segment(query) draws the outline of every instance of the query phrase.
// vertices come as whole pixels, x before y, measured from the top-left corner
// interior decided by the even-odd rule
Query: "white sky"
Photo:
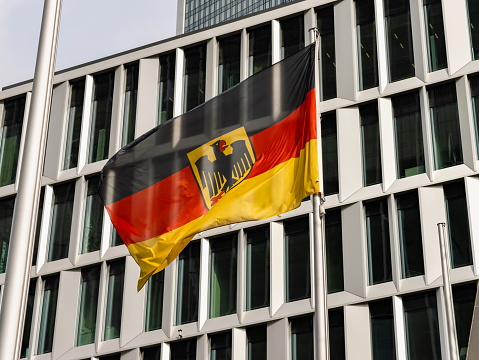
[[[56,71],[127,50],[174,36],[176,30],[177,0],[63,0],[56,66]],[[43,0],[0,0],[0,88],[9,85],[33,78],[43,7]]]

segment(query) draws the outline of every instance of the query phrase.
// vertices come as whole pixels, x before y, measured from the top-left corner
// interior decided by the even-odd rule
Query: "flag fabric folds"
[[[123,148],[109,160],[102,171],[99,193],[114,226],[141,270],[138,286],[139,290],[151,275],[160,271],[170,264],[196,234],[205,230],[233,223],[264,219],[297,208],[305,197],[319,191],[316,109],[316,97],[314,85],[314,44],[284,60],[254,75],[227,91],[192,110],[151,130]]]

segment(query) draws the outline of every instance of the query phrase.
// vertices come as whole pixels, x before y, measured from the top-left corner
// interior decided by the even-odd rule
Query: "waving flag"
[[[102,171],[102,178],[99,192],[115,228],[141,269],[138,289],[142,287],[149,277],[165,268],[186,246],[197,233],[216,227],[239,222],[264,219],[297,208],[308,195],[319,192],[315,94],[314,83],[314,44],[292,56],[258,73],[218,96],[192,110],[153,129],[122,149],[109,160]]]

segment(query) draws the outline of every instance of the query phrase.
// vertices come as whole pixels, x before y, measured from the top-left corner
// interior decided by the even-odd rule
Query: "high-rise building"
[[[324,191],[326,199],[326,242],[330,344],[331,360],[350,359],[449,359],[437,223],[445,222],[449,247],[455,320],[461,359],[465,359],[479,270],[479,32],[479,0],[312,0],[293,2],[67,70],[55,74],[44,168],[21,356],[37,360],[57,359],[144,360],[210,359],[269,360],[312,360],[314,303],[311,201],[306,199],[297,210],[263,221],[238,224],[202,232],[167,269],[151,278],[141,292],[136,291],[139,269],[114,231],[97,195],[98,175],[107,160],[125,144],[159,124],[197,106],[310,43],[308,30],[316,25],[320,31],[320,74]],[[10,234],[31,97],[32,81],[6,87],[0,93],[0,288],[3,292]]]

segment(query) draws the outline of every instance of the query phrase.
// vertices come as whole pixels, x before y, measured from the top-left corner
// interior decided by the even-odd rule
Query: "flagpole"
[[[50,109],[54,67],[56,54],[62,0],[45,0],[33,84],[32,97],[27,124],[24,150],[18,183],[18,193],[16,198],[6,272],[2,309],[0,313],[0,359],[19,359],[28,293],[30,271],[32,260],[35,222],[38,210],[36,205],[39,199],[41,177],[46,143],[46,133]]]
[[[314,252],[314,283],[315,305],[315,330],[314,334],[315,352],[315,360],[329,360],[329,337],[327,295],[326,261],[325,250],[325,235],[324,217],[325,213],[324,202],[320,192],[313,195],[313,218]],[[322,191],[323,178],[322,173],[322,153],[321,130],[321,116],[319,108],[319,42],[320,40],[318,28],[311,28],[310,35],[311,43],[315,43],[314,61],[315,67],[315,80],[317,131],[318,157],[319,178],[317,180],[320,185],[320,191]]]
[[[440,243],[443,280],[444,303],[445,302],[447,330],[447,337],[449,342],[450,356],[450,360],[459,360],[459,354],[457,341],[457,337],[453,304],[452,290],[449,273],[450,268],[449,263],[448,249],[445,238],[445,223],[437,223]]]

